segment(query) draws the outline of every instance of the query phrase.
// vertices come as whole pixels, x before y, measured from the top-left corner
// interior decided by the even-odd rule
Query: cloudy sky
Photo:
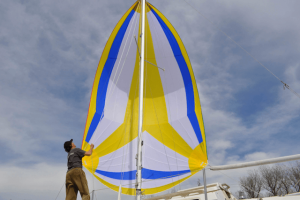
[[[0,0],[0,152],[0,199],[41,199],[50,200],[55,199],[65,180],[66,166],[66,154],[63,149],[63,142],[72,138],[77,146],[81,144],[93,81],[97,66],[106,41],[119,19],[134,2],[134,0],[82,0]],[[218,28],[225,32],[298,93],[300,93],[300,25],[299,0],[284,1],[280,0],[233,0],[221,1],[187,0],[193,7],[189,6],[184,0],[151,0],[150,2],[166,16],[181,36],[191,60],[197,81],[202,106],[208,145],[208,156],[210,165],[221,165],[295,154],[299,154],[300,126],[300,99],[288,90],[275,78],[222,33]],[[208,171],[208,183],[217,182],[229,184],[234,192],[238,190],[238,178],[246,173],[247,169],[218,172]],[[97,199],[117,199],[117,193],[110,191],[93,179],[90,173],[86,172],[90,189],[104,189],[96,192]],[[181,188],[195,187],[198,178],[202,178],[201,173],[182,184]],[[210,23],[192,8],[199,11],[217,26]],[[57,199],[65,199],[64,187]],[[134,198],[129,196],[121,196],[127,200]]]

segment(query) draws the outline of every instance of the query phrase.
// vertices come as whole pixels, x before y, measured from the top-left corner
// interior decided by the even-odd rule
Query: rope
[[[88,196],[84,196],[86,197],[82,198],[82,200],[85,200]],[[90,194],[94,191],[96,190],[92,190],[90,193],[89,191],[89,197],[90,195]]]
[[[57,200],[58,197],[62,189],[65,184],[65,182],[64,182],[56,197],[55,200]]]
[[[300,95],[292,89],[289,85],[284,82],[279,78],[271,71],[264,65],[251,54],[240,45],[228,35],[223,31],[215,24],[205,16],[201,13],[193,6],[190,4],[185,0],[182,0],[198,13],[210,23],[214,26],[222,33],[233,42],[246,53],[251,57],[263,67],[277,79],[283,84],[283,88],[285,89],[286,88],[288,89],[299,98],[300,98]]]
[[[65,184],[65,182],[64,182],[60,190],[55,199],[56,200],[57,200],[58,197],[62,189]],[[89,192],[89,195],[94,191],[96,190],[91,190],[93,191]],[[82,200],[86,199],[87,196],[86,195],[83,199],[82,197]]]
[[[93,161],[92,156],[91,154],[91,158],[92,168],[92,172],[94,172],[93,167]],[[94,189],[94,176],[92,176],[93,184],[93,191]],[[95,169],[95,171],[96,171],[96,170]]]

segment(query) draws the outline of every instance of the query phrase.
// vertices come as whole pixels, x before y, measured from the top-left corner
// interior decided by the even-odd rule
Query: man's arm
[[[85,156],[91,156],[93,151],[94,145],[95,144],[91,144],[90,149],[89,151],[85,152]]]

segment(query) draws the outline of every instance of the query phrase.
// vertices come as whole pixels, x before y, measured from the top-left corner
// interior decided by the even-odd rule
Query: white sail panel
[[[135,179],[133,180],[123,180],[111,178],[104,176],[101,174],[99,174],[96,170],[95,174],[97,177],[115,186],[116,187],[110,189],[117,190],[120,184],[125,187],[125,185],[127,189],[128,188],[134,189],[135,187]]]
[[[110,172],[119,172],[121,173],[136,170],[136,161],[135,156],[137,153],[137,138],[136,138],[121,148],[109,154],[102,157],[99,157],[99,163],[97,167],[98,170]]]
[[[183,182],[185,178],[191,176],[191,173],[187,173],[177,177],[169,178],[164,178],[151,180],[147,179],[142,179],[143,183],[143,188],[147,189],[154,188],[158,188],[162,187],[162,188],[166,186],[167,185],[171,185],[171,187],[173,187],[180,183],[180,181]]]
[[[142,160],[144,168],[158,171],[173,172],[180,171],[189,170],[188,159],[188,158],[181,155],[161,143],[148,133],[146,132],[147,131],[143,132],[143,160]]]

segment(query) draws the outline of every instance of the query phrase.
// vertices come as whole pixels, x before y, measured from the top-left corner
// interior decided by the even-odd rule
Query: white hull
[[[150,198],[147,198],[147,200],[171,200],[169,199],[176,200],[205,200],[204,190],[204,186],[200,186],[198,187],[192,188],[178,191],[178,192],[173,193],[159,196]],[[239,200],[233,196],[230,192],[229,189],[230,187],[226,184],[212,183],[214,184],[208,184],[207,187],[207,196],[208,200]]]
[[[145,198],[148,200],[205,200],[204,190],[204,186],[201,186],[193,188],[178,191],[178,192],[168,194],[154,197],[150,198]],[[207,194],[208,200],[238,200],[238,198],[234,197],[231,193],[229,189],[230,187],[226,184],[212,183],[214,184],[211,184],[207,185]],[[280,197],[277,196],[275,197],[251,198],[253,199],[242,199],[245,200],[300,200],[300,193],[295,193]]]

